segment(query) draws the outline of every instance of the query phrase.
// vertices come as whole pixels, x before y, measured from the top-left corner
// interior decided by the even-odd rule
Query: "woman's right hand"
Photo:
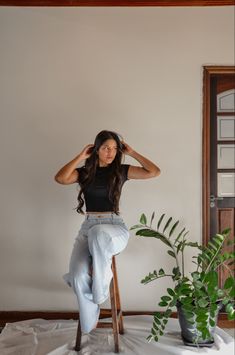
[[[84,147],[84,148],[79,155],[80,155],[80,156],[82,160],[87,160],[85,159],[89,158],[92,153],[92,149],[94,146],[94,144],[88,144],[88,145]]]

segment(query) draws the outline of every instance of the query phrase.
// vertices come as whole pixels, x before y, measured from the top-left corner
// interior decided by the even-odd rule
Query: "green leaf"
[[[161,325],[161,323],[157,317],[154,317],[154,321],[159,325]]]
[[[231,313],[235,311],[234,310],[233,307],[231,303],[229,303],[227,304],[225,309],[227,313]]]
[[[234,320],[235,318],[235,312],[234,312],[230,314],[229,312],[228,316],[228,320]]]
[[[189,232],[190,231],[186,231],[183,235],[184,238]]]
[[[223,306],[224,305],[228,304],[229,300],[229,298],[225,297],[224,297],[222,301]]]
[[[218,233],[214,236],[218,237],[218,238],[222,243],[224,241],[225,237],[224,235]]]
[[[153,321],[153,327],[157,332],[159,329],[158,325],[161,325],[161,323],[159,324],[156,323],[158,322]]]
[[[163,269],[161,268],[159,271],[159,275],[162,275],[160,276],[165,275],[165,273]]]
[[[169,318],[172,312],[172,310],[171,309],[167,309],[164,314],[165,316],[165,317]]]
[[[169,288],[167,288],[167,291],[169,295],[174,297],[175,295],[175,291],[174,293],[173,289]]]
[[[172,234],[177,226],[179,222],[179,220],[176,222],[175,223],[171,229],[169,233],[169,237],[171,237]]]
[[[218,284],[218,273],[214,270],[212,270],[208,272],[205,277],[205,282],[209,285],[207,286],[211,288],[209,289],[211,289],[215,288]]]
[[[174,244],[176,244],[180,238],[182,234],[185,230],[185,228],[183,228],[175,240]]]
[[[170,297],[166,295],[167,296],[162,296],[161,299],[162,301],[167,302],[171,300],[171,297]]]
[[[179,267],[174,267],[172,271],[174,275],[180,275],[180,272]]]
[[[209,241],[208,244],[209,247],[216,252],[217,252],[218,248],[218,247],[214,245],[215,244],[211,242],[213,241]]]
[[[223,243],[220,238],[219,238],[216,236],[213,237],[213,242],[216,243],[219,248],[221,248],[221,247]]]
[[[136,236],[137,235],[149,237],[154,237],[158,236],[158,232],[153,230],[147,229],[149,228],[143,228],[145,229],[141,229],[136,232]]]
[[[205,251],[200,254],[200,255],[204,262],[207,263],[208,260],[208,264],[211,262],[212,258],[207,251]],[[214,256],[214,255],[215,254],[211,255]]]
[[[219,289],[217,291],[217,297],[219,298],[224,297],[225,292],[223,291],[225,290]]]
[[[161,319],[163,318],[163,314],[160,312],[155,312],[154,315],[154,317],[158,317],[156,318]]]
[[[186,245],[188,246],[195,247],[199,248],[201,246],[196,242],[187,242]]]
[[[235,311],[232,304],[227,304],[226,308],[226,312],[228,312],[228,319],[230,320],[235,319]]]
[[[196,281],[195,280],[194,285],[196,289],[200,289],[205,286],[204,285],[201,281],[200,281]]]
[[[209,323],[211,327],[214,327],[216,323],[215,322],[212,318],[210,318]]]
[[[138,224],[133,226],[129,229],[131,230],[139,228],[142,228],[144,226],[142,225]]]
[[[162,214],[158,222],[157,226],[157,230],[158,230],[163,219],[165,215],[166,214]]]
[[[221,234],[225,236],[225,237],[228,236],[231,230],[231,228],[227,228],[223,230]]]
[[[213,292],[211,292],[209,296],[210,300],[210,302],[214,302],[213,303],[217,301],[218,298],[217,295],[216,289],[214,289]]]
[[[180,243],[179,241],[179,244],[177,246],[177,255],[181,249],[181,248],[183,244],[182,240]]]
[[[194,272],[190,274],[192,275],[190,276],[192,276],[194,281],[198,280],[200,277],[200,276],[199,272]]]
[[[174,307],[176,305],[177,301],[177,299],[173,299],[169,304],[170,307]]]
[[[168,305],[168,303],[164,301],[162,301],[158,303],[159,306],[164,307]]]
[[[167,238],[165,236],[158,232],[153,230],[148,229],[150,228],[147,228],[139,230],[136,232],[136,235],[138,235],[146,237],[154,237],[161,240],[163,243],[170,247],[171,247],[171,245]]]
[[[234,285],[229,293],[229,295],[233,300],[235,297],[235,287]]]
[[[202,314],[204,315],[200,315],[196,317],[196,321],[199,323],[201,323],[206,322],[208,317],[207,314]]]
[[[167,253],[174,258],[176,258],[175,254],[172,250],[168,250]]]
[[[152,223],[152,222],[154,218],[155,214],[155,212],[153,212],[151,217],[150,224],[151,227]]]
[[[234,281],[233,277],[228,277],[225,282],[224,285],[224,289],[228,289],[234,285]]]
[[[165,228],[164,226],[163,233],[164,233],[167,228],[172,220],[172,217],[170,217],[166,223]]]
[[[203,299],[199,299],[198,301],[198,305],[202,308],[204,308],[208,306],[209,302],[205,299],[201,298]]]
[[[140,223],[144,224],[145,226],[147,223],[147,219],[145,214],[143,213],[140,218]]]
[[[191,304],[193,302],[193,298],[188,296],[186,297],[181,299],[181,302],[184,304]]]

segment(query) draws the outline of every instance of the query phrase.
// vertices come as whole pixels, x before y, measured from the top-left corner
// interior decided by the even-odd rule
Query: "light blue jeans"
[[[128,229],[121,216],[114,213],[91,214],[87,213],[85,217],[74,243],[69,265],[69,272],[62,277],[65,281],[73,290],[77,297],[80,317],[81,331],[88,334],[95,326],[99,318],[100,310],[99,304],[103,303],[109,296],[109,287],[113,275],[111,267],[112,256],[118,254],[126,248],[130,235]],[[91,264],[93,269],[92,277],[90,274],[90,270]]]

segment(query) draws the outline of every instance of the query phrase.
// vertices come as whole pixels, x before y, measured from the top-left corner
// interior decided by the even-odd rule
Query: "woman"
[[[86,208],[85,220],[82,224],[74,243],[72,254],[70,259],[69,272],[63,276],[64,280],[73,290],[77,297],[79,308],[81,329],[82,333],[88,333],[96,327],[100,312],[100,305],[109,297],[109,287],[112,276],[111,262],[112,256],[118,254],[125,249],[129,238],[129,232],[119,212],[119,203],[122,187],[125,181],[131,179],[147,179],[160,175],[160,169],[152,162],[138,153],[122,140],[115,132],[103,130],[96,136],[94,144],[88,144],[77,157],[64,166],[55,176],[55,180],[61,184],[79,183],[80,189],[78,200],[77,213],[85,214],[82,209],[85,202]],[[127,164],[121,164],[123,154],[129,155],[138,161],[142,166],[134,166]],[[77,168],[78,164],[85,160],[85,166]]]

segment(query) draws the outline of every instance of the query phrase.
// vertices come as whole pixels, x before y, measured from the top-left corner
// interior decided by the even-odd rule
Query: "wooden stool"
[[[119,333],[124,335],[123,318],[121,307],[119,289],[118,284],[115,255],[112,258],[112,267],[113,277],[110,284],[110,290],[109,288],[110,293],[111,309],[112,318],[112,322],[98,322],[97,328],[113,328],[114,343],[114,347],[115,353],[119,353]],[[82,333],[81,331],[80,320],[78,320],[77,336],[76,338],[75,351],[79,351],[81,347],[81,339]]]

